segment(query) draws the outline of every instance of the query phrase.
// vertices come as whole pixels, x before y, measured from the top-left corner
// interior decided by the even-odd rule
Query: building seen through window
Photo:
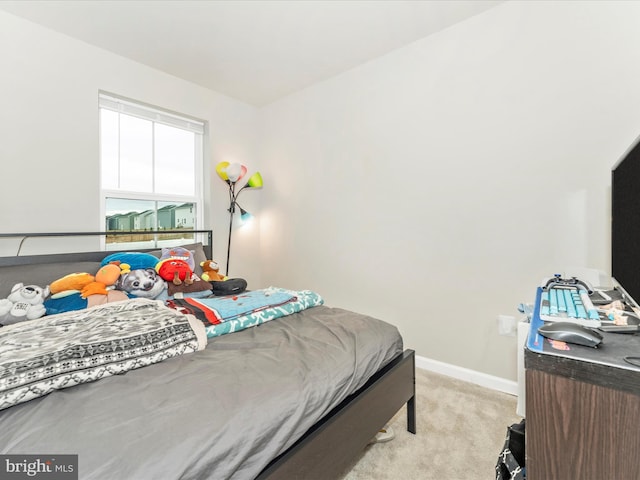
[[[100,94],[99,100],[100,128],[100,148],[102,207],[106,232],[119,232],[132,231],[141,233],[130,238],[124,235],[112,235],[107,237],[107,243],[137,243],[158,240],[158,236],[147,235],[143,232],[189,230],[199,229],[202,222],[202,184],[204,123],[191,118],[106,94]],[[182,239],[180,233],[162,236],[163,240]]]

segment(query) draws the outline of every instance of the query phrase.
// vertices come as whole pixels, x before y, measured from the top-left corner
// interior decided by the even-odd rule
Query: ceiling
[[[96,46],[253,105],[261,106],[467,19],[501,3],[506,0],[306,0],[215,0],[127,0],[0,0],[0,9]]]

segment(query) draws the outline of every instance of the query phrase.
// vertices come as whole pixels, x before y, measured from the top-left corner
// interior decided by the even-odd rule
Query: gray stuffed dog
[[[144,268],[142,269],[135,269],[121,275],[116,285],[117,289],[122,290],[136,297],[140,297],[153,299],[159,296],[164,291],[167,286],[165,281],[159,276],[153,268]]]

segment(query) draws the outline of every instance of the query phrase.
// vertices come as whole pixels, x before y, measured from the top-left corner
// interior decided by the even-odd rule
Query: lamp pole
[[[231,182],[230,180],[227,180],[229,187],[230,206],[228,210],[230,213],[229,229],[228,240],[227,252],[226,265],[226,271],[225,275],[228,276],[229,272],[230,251],[233,223],[233,219],[235,211],[236,201],[235,186],[235,182]]]

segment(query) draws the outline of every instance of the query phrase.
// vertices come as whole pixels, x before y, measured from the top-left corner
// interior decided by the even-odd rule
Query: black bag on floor
[[[503,449],[498,458],[496,466],[496,480],[522,480],[526,479],[525,459],[525,418],[520,423],[511,425],[507,429],[507,433],[505,443]]]

